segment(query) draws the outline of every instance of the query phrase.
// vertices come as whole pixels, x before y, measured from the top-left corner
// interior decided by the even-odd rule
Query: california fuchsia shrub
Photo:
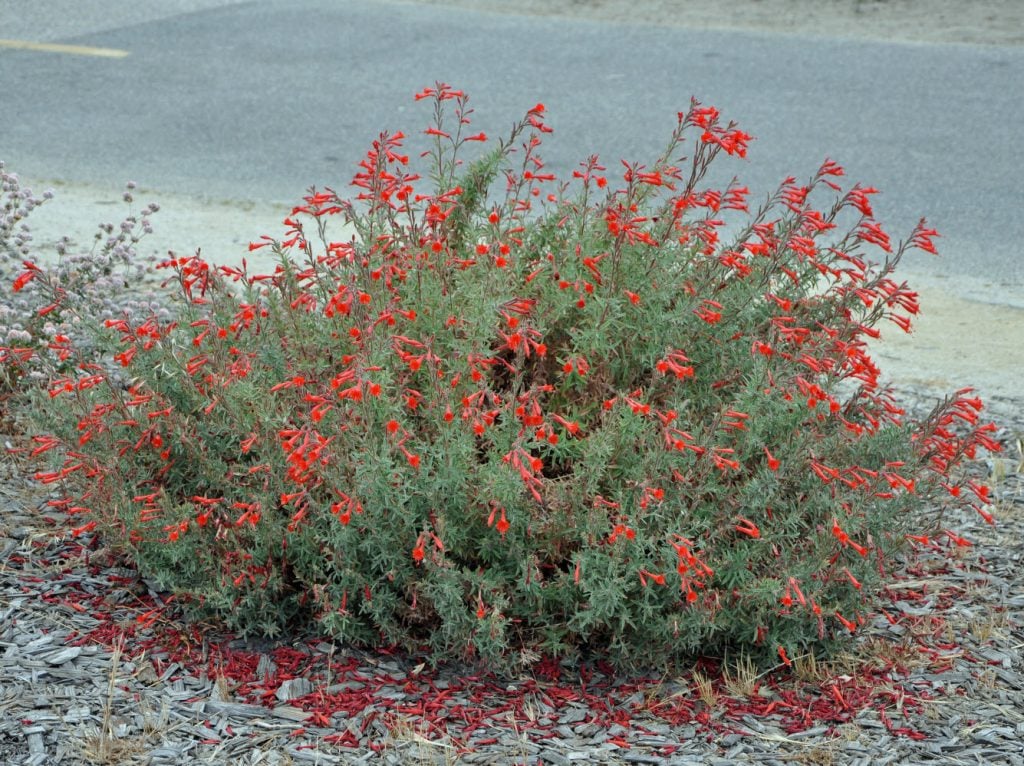
[[[500,143],[468,132],[469,112],[464,94],[440,84],[418,95],[435,105],[422,179],[398,134],[381,134],[354,177],[354,201],[329,190],[311,193],[289,216],[286,241],[261,241],[279,262],[272,275],[177,256],[163,264],[184,299],[178,321],[108,321],[120,384],[102,367],[88,365],[51,381],[39,407],[53,435],[36,436],[36,453],[56,448],[63,460],[40,480],[80,479],[84,491],[67,503],[82,515],[80,530],[96,530],[190,608],[247,633],[277,634],[309,621],[346,642],[430,647],[436,658],[459,656],[506,662],[512,649],[566,654],[589,646],[623,661],[658,661],[737,645],[777,660],[848,637],[862,625],[897,553],[911,541],[960,540],[918,511],[933,500],[985,504],[984,489],[956,478],[955,468],[980,445],[996,447],[976,424],[980,402],[959,391],[923,422],[907,423],[864,346],[885,321],[904,331],[919,308],[915,294],[891,274],[908,247],[933,252],[932,231],[922,222],[904,243],[894,245],[872,216],[870,187],[840,188],[842,168],[827,160],[805,185],[791,179],[753,211],[746,187],[704,188],[701,178],[721,154],[745,157],[749,136],[697,102],[680,115],[665,153],[648,166],[630,165],[612,175],[593,157],[563,181],[546,171],[537,150],[549,128],[539,103]],[[348,223],[352,236],[332,239],[326,221]],[[467,167],[459,159],[468,143],[482,151]]]

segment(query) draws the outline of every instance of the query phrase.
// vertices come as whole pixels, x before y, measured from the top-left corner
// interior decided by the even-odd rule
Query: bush
[[[980,445],[996,449],[976,419],[982,404],[961,390],[919,422],[907,422],[864,345],[884,319],[907,331],[918,306],[915,294],[891,275],[909,247],[935,252],[925,221],[895,247],[872,216],[869,187],[840,188],[841,167],[827,160],[805,186],[789,179],[753,212],[746,187],[703,188],[702,177],[721,154],[744,157],[750,137],[696,101],[679,117],[666,152],[650,166],[628,165],[616,180],[592,157],[564,183],[546,171],[538,153],[547,113],[539,103],[501,140],[464,168],[459,159],[467,143],[489,144],[484,134],[470,136],[466,95],[440,83],[416,96],[434,103],[428,183],[412,170],[401,133],[380,135],[353,180],[356,200],[315,189],[289,216],[285,241],[261,240],[278,264],[270,275],[179,256],[162,263],[182,299],[176,321],[127,317],[106,321],[107,366],[86,361],[36,394],[42,430],[33,451],[61,455],[41,482],[81,479],[81,491],[65,504],[83,516],[78,532],[95,530],[197,616],[215,617],[244,634],[276,635],[312,625],[343,641],[430,649],[434,658],[478,658],[498,667],[538,652],[564,656],[594,648],[620,663],[661,662],[736,646],[769,661],[847,641],[867,617],[899,551],[944,534],[939,515],[926,519],[919,510],[936,501],[985,504],[984,488],[954,478],[955,468]],[[326,221],[335,216],[351,227],[348,240],[332,241]]]

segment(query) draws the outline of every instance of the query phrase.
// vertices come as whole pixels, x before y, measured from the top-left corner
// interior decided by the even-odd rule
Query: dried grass
[[[382,721],[389,732],[381,756],[391,748],[396,754],[401,753],[402,763],[419,764],[443,764],[447,766],[456,762],[458,750],[447,733],[440,739],[426,729],[422,721],[418,722],[408,716],[389,715]]]
[[[702,702],[710,709],[714,709],[719,701],[717,693],[710,678],[703,673],[695,670],[692,674],[692,679],[699,697]]]
[[[739,698],[749,698],[757,691],[758,682],[762,676],[753,660],[747,655],[742,655],[737,659],[726,666],[722,673],[723,684],[730,695]]]
[[[110,667],[99,727],[85,735],[81,742],[82,752],[89,762],[101,766],[116,766],[127,763],[146,749],[145,738],[122,738],[116,733],[113,712],[115,694],[117,686],[120,663],[124,648],[123,640],[113,647],[110,659]]]

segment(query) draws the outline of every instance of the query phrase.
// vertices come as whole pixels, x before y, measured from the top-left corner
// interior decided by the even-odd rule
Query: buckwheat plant
[[[403,133],[380,134],[353,178],[355,197],[314,190],[287,217],[285,239],[256,241],[277,259],[272,274],[178,256],[161,263],[184,302],[175,320],[118,318],[106,322],[127,385],[115,386],[102,366],[85,364],[52,379],[39,395],[44,432],[33,451],[58,456],[40,482],[75,481],[64,505],[82,516],[75,531],[100,533],[196,615],[218,618],[237,631],[273,635],[310,626],[354,644],[429,648],[434,658],[481,659],[498,668],[537,651],[563,656],[594,650],[624,664],[660,662],[729,648],[774,663],[848,641],[864,623],[898,556],[909,547],[969,544],[920,509],[968,502],[985,515],[985,487],[958,477],[957,466],[980,446],[997,449],[967,388],[950,396],[921,422],[908,421],[864,345],[887,325],[907,332],[919,302],[892,271],[909,248],[933,252],[933,231],[923,222],[895,245],[872,216],[871,187],[841,187],[842,167],[828,160],[803,184],[789,178],[758,207],[737,181],[717,190],[701,183],[713,161],[746,155],[750,136],[697,101],[679,115],[664,154],[648,165],[626,164],[613,175],[593,156],[564,180],[547,171],[538,151],[549,128],[544,105],[533,106],[503,141],[472,133],[466,94],[440,83],[415,97],[434,105],[421,172],[405,150]],[[346,223],[350,235],[333,239],[329,219]],[[467,166],[460,159],[473,146],[481,149]]]
[[[46,252],[35,242],[28,219],[32,212],[55,197],[50,190],[38,197],[0,162],[0,278],[11,287],[0,294],[0,389],[10,393],[26,377],[38,381],[70,359],[74,347],[80,358],[83,353],[98,356],[96,322],[128,312],[148,315],[159,308],[154,294],[141,285],[148,268],[135,249],[141,238],[151,231],[150,217],[159,209],[155,203],[147,206],[136,215],[132,210],[134,184],[129,182],[122,198],[130,209],[121,224],[100,224],[90,249],[85,252],[65,236],[52,246],[52,252]]]

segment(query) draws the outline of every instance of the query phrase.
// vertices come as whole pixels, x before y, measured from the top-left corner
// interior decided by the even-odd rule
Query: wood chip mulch
[[[827,665],[799,661],[794,669],[747,677],[739,670],[703,660],[682,677],[625,677],[600,664],[573,669],[541,658],[513,682],[463,667],[430,668],[422,658],[396,652],[360,652],[311,636],[286,644],[248,643],[178,619],[171,602],[88,538],[71,538],[66,520],[47,505],[48,491],[25,478],[14,461],[0,465],[0,762],[14,766],[157,764],[658,764],[1024,764],[1024,689],[1024,475],[1019,474],[1013,427],[1000,432],[1009,454],[971,466],[994,487],[995,527],[974,516],[949,521],[973,546],[937,545],[909,559],[887,597],[884,611],[859,637],[852,653]]]

